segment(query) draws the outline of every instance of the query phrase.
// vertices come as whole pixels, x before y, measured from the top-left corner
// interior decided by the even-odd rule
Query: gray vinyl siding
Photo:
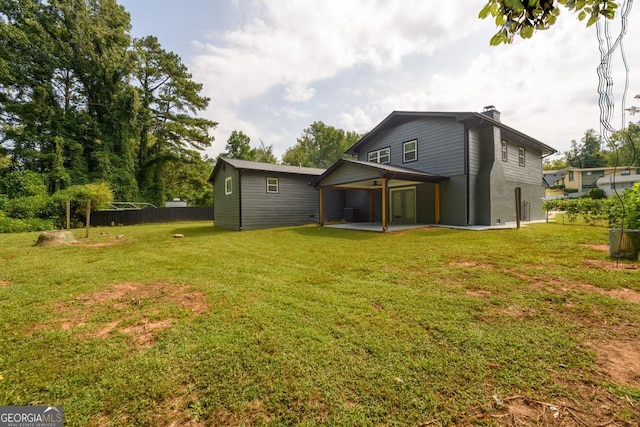
[[[319,192],[309,184],[314,178],[313,176],[285,174],[270,172],[243,170],[242,175],[242,229],[246,230],[298,225],[318,222],[319,214]],[[278,193],[266,193],[266,177],[278,178]]]
[[[467,225],[467,203],[466,199],[467,189],[467,182],[466,175],[462,174],[451,178],[445,181],[440,184],[440,212],[441,224],[463,226]]]
[[[416,221],[420,224],[435,224],[435,184],[426,183],[416,186]]]
[[[368,161],[368,153],[390,146],[390,165],[405,167],[425,172],[446,176],[452,176],[464,173],[464,125],[452,119],[440,118],[420,118],[385,131],[378,137],[368,144],[360,148],[358,154],[358,159],[362,161]],[[418,140],[418,160],[411,162],[403,163],[403,143],[414,139]]]
[[[493,128],[489,128],[482,130],[475,128],[469,128],[468,133],[469,161],[469,216],[468,221],[469,225],[491,225],[491,206],[490,202],[491,182],[490,178],[495,158]]]
[[[240,193],[239,182],[239,175],[238,171],[229,165],[223,165],[224,167],[220,167],[214,178],[213,187],[214,185],[214,226],[232,230],[240,230],[239,203],[239,197]],[[232,177],[232,193],[225,196],[225,178]]]
[[[329,186],[355,182],[373,178],[379,176],[378,172],[370,168],[363,166],[349,163],[341,165],[328,176],[319,183],[320,186]]]
[[[525,166],[519,166],[519,145],[507,140],[507,144],[508,162],[501,162],[504,172],[504,178],[508,181],[518,182],[523,184],[542,185],[542,154],[540,150],[536,150],[530,147],[525,147]],[[501,142],[498,148],[501,148]]]
[[[349,190],[345,192],[345,207],[350,208],[358,208],[360,214],[359,221],[364,222],[369,222],[370,217],[369,214],[369,190]]]
[[[542,182],[542,151],[529,146],[525,147],[525,166],[519,166],[518,148],[520,145],[504,138],[507,142],[507,162],[502,161],[501,155],[502,139],[500,128],[493,128],[493,137],[495,162],[491,174],[491,191],[490,195],[491,205],[491,224],[510,222],[516,221],[515,191],[517,187],[521,188],[522,204],[528,207],[525,212],[530,214],[523,220],[539,220],[544,218],[544,213],[541,209],[545,192]]]
[[[333,189],[324,191],[324,216],[326,222],[331,222],[343,220],[345,216],[344,213],[345,203],[346,195],[345,197],[346,190],[337,190]],[[318,198],[319,194],[316,194],[316,198]],[[318,193],[317,189],[315,193]]]

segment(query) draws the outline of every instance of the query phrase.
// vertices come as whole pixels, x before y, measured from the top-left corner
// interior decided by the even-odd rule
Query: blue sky
[[[503,122],[561,151],[568,150],[572,139],[579,140],[588,128],[599,130],[599,117],[596,68],[600,62],[595,27],[588,29],[566,10],[561,15],[556,26],[525,41],[517,40],[510,46],[490,47],[489,40],[495,29],[491,20],[478,20],[477,15],[485,1],[451,0],[444,2],[417,0],[394,1],[350,0],[325,0],[318,2],[303,0],[118,0],[131,15],[133,37],[156,35],[164,48],[179,55],[192,72],[194,80],[204,84],[203,94],[211,98],[209,107],[203,115],[220,123],[213,133],[215,140],[207,154],[213,157],[222,151],[232,130],[240,130],[250,136],[254,147],[263,141],[279,158],[313,121],[320,121],[345,130],[367,132],[394,110],[429,111],[482,111],[483,106],[494,105],[500,111]],[[640,103],[632,97],[640,92],[640,4],[631,11],[625,49],[631,70],[627,106]],[[614,61],[615,112],[614,126],[621,127],[621,93],[625,81],[619,54]],[[612,24],[612,34],[617,34],[617,25]]]

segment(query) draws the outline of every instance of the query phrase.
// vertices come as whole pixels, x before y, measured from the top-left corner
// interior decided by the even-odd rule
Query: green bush
[[[0,212],[0,233],[12,233],[34,231],[42,231],[56,229],[54,222],[51,220],[45,220],[37,218],[22,219],[10,218],[6,216],[3,212]]]
[[[44,179],[42,175],[32,171],[25,170],[23,171],[17,171],[8,173],[4,178],[0,179],[0,193],[6,194],[11,199],[34,196],[40,196],[47,195],[47,187]]]
[[[624,191],[620,197],[613,197],[610,209],[610,222],[614,227],[621,228],[640,229],[640,183],[636,183],[633,187]]]
[[[606,194],[604,190],[600,188],[593,188],[589,191],[588,196],[592,199],[602,199],[606,198]]]
[[[94,211],[103,207],[109,202],[113,200],[113,193],[107,183],[97,183],[69,187],[50,196],[44,194],[13,198],[0,198],[0,212],[4,212],[3,217],[6,224],[0,230],[14,230],[1,232],[34,231],[32,230],[59,228],[64,226],[66,215],[66,201],[71,200],[71,223],[83,223],[86,217],[86,208],[87,200],[91,200],[91,209]],[[16,222],[8,220],[25,220]]]
[[[12,218],[21,219],[35,218],[48,219],[49,217],[58,215],[54,200],[50,196],[42,195],[38,195],[36,196],[20,197],[18,198],[10,199],[4,203],[3,209],[7,216]]]
[[[565,187],[565,185],[563,184],[559,184],[555,185],[552,185],[548,188],[552,190],[560,189],[564,189]]]
[[[54,194],[53,197],[62,208],[64,213],[67,200],[71,200],[71,205],[72,213],[84,217],[86,213],[86,208],[87,200],[91,200],[91,210],[94,211],[105,207],[109,202],[113,201],[114,195],[108,183],[101,183],[97,183],[82,185],[71,186]]]
[[[566,193],[575,193],[579,192],[579,190],[575,188],[565,188],[564,191]]]
[[[588,198],[582,198],[578,199],[570,199],[548,200],[543,203],[543,210],[565,211],[569,222],[575,222],[580,215],[587,224],[594,225],[601,221],[610,221],[611,199],[604,199],[600,200]]]

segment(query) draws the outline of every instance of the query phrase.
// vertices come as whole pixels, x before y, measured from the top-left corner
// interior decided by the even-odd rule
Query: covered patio
[[[428,224],[419,224],[417,220],[416,193],[416,186],[426,183],[434,184],[433,199],[433,216],[435,225],[440,223],[440,182],[447,180],[447,177],[426,173],[410,169],[369,162],[347,159],[342,159],[326,171],[312,183],[319,191],[319,223],[325,226],[325,192],[329,190],[356,190],[368,192],[368,222],[361,222],[349,223],[350,228],[375,231],[388,231],[391,226],[393,230],[424,227]],[[375,222],[374,197],[376,193],[380,194],[381,200],[379,204],[381,222]],[[332,227],[340,228],[346,224],[333,224]],[[390,217],[398,221],[390,223]]]

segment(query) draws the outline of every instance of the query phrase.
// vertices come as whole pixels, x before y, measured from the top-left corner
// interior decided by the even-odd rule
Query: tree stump
[[[68,231],[53,231],[49,232],[44,232],[40,234],[34,246],[52,246],[64,244],[70,244],[77,243],[72,233]]]

